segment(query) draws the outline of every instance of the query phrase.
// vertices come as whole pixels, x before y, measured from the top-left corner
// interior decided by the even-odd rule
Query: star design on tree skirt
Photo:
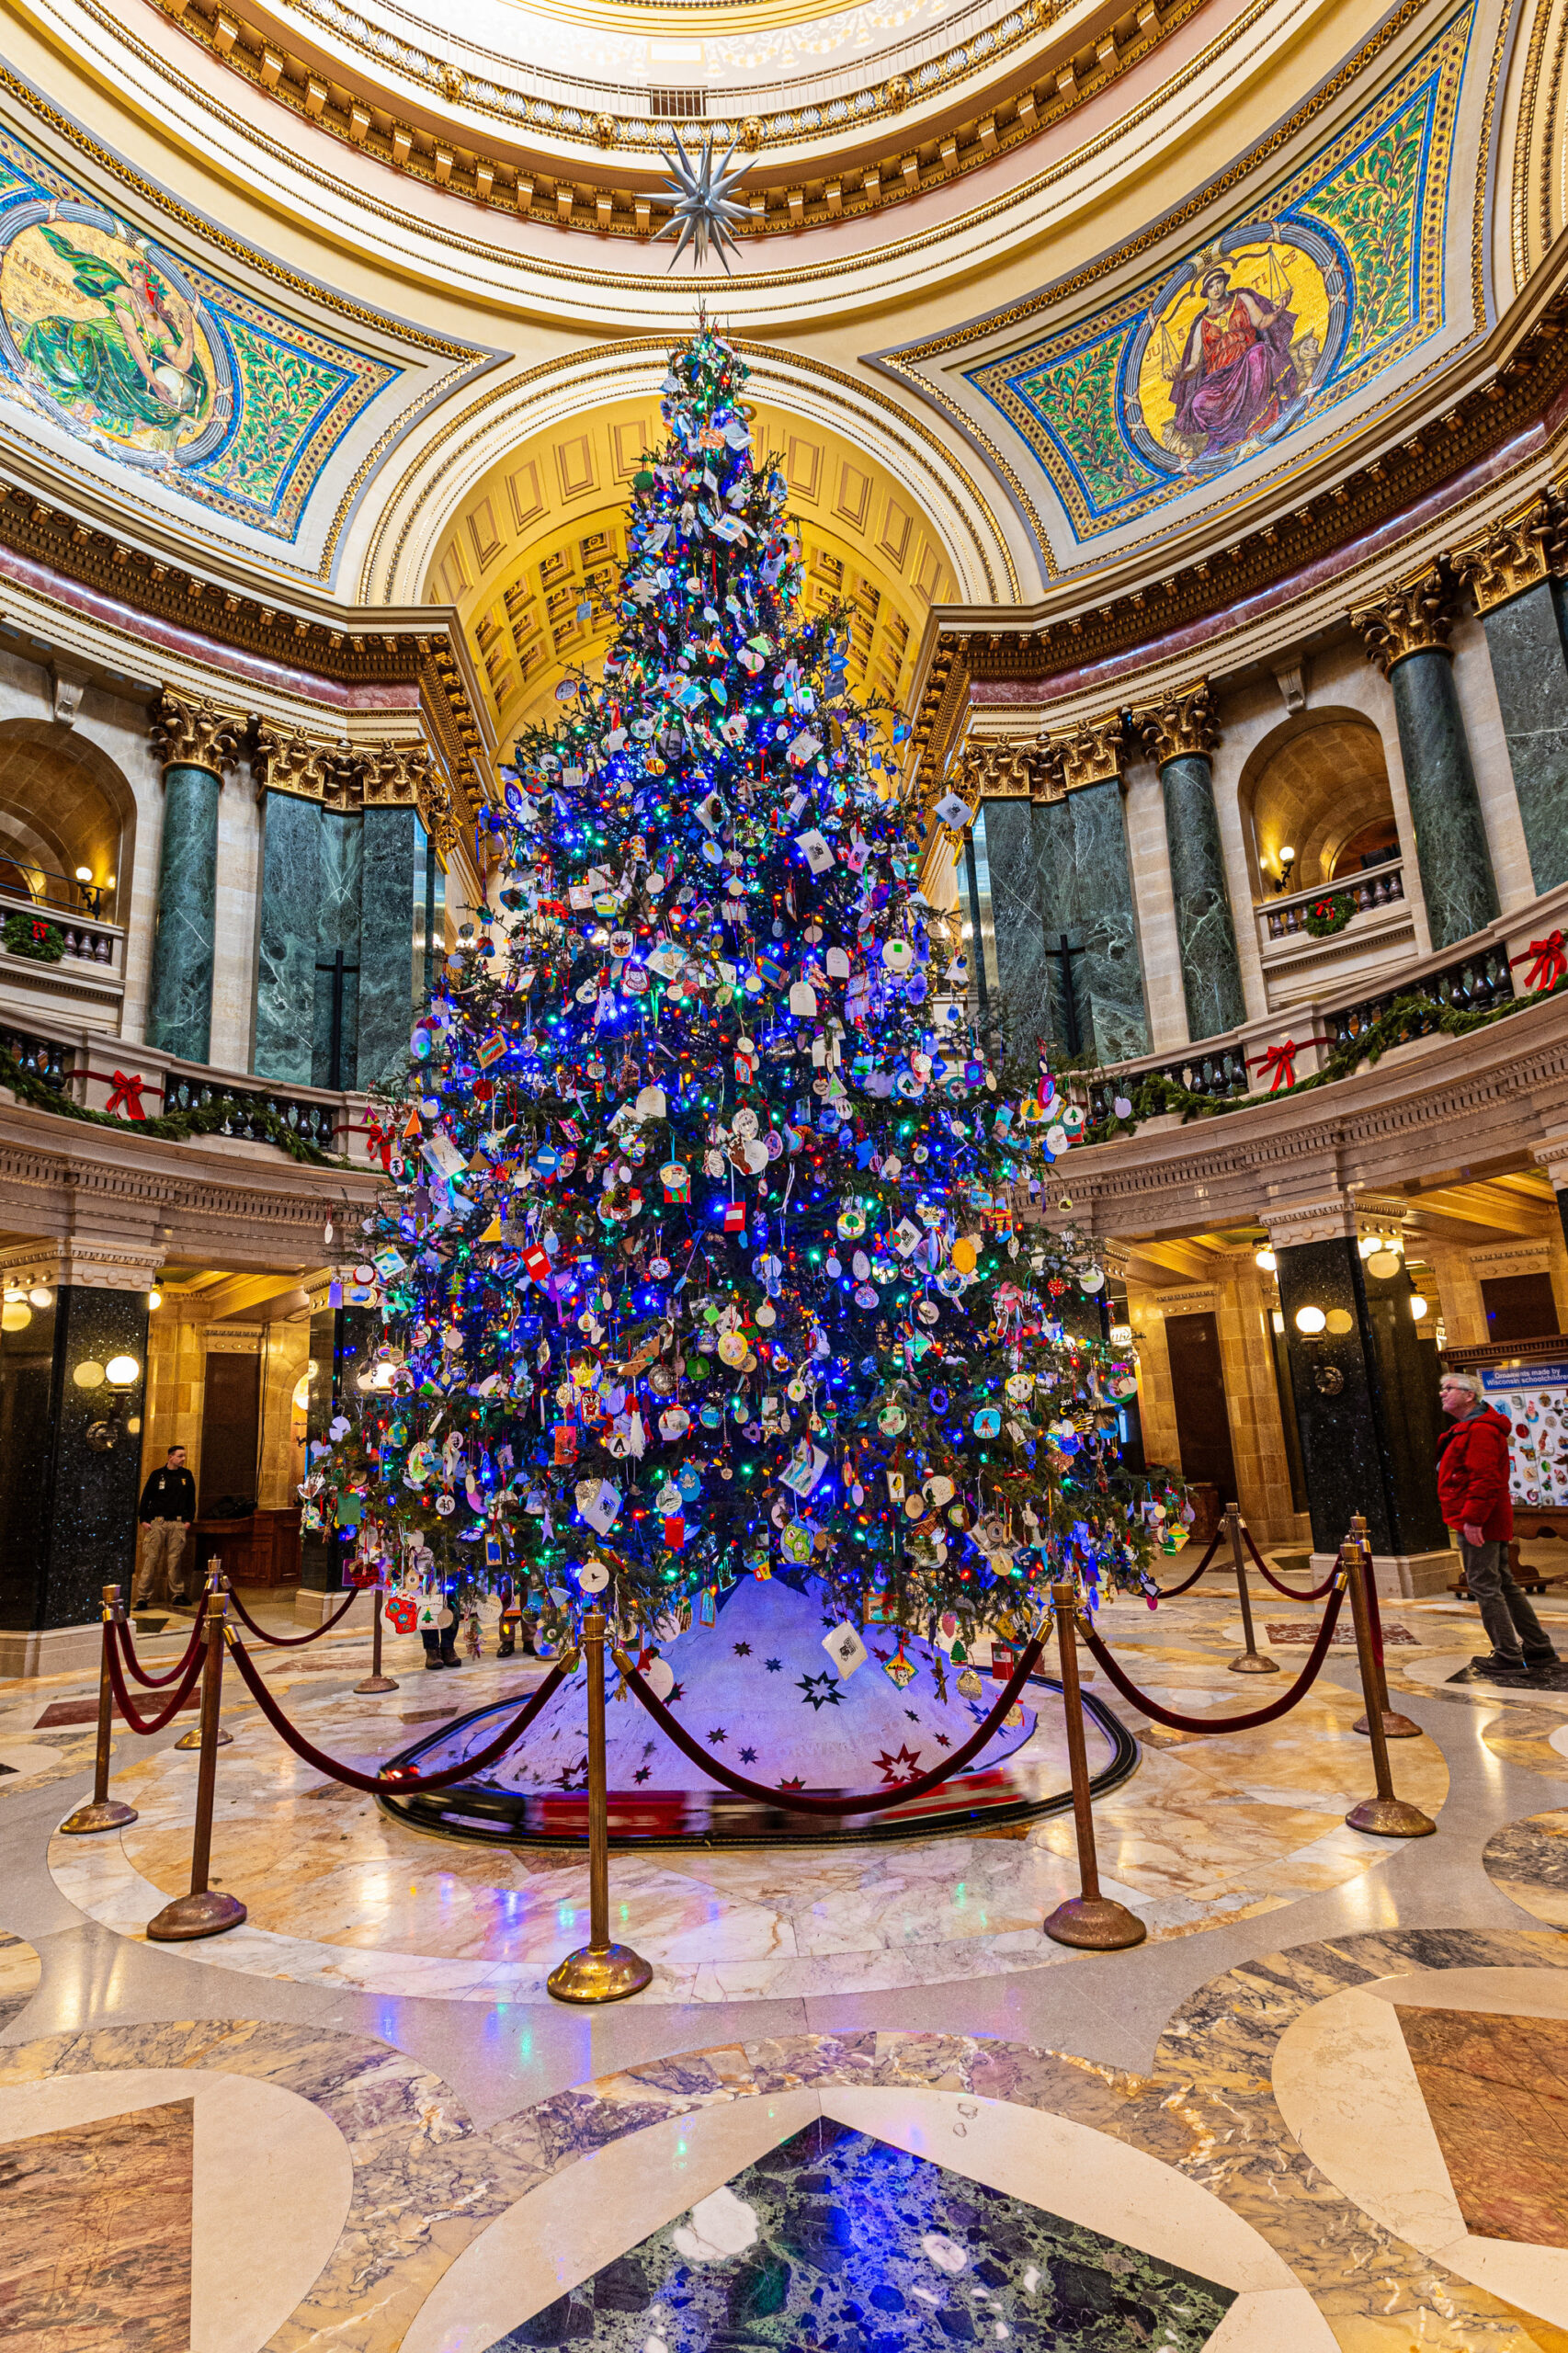
[[[917,1723],[921,1721],[918,1712],[913,1710],[905,1709],[906,1720],[913,1723]]]
[[[738,134],[721,162],[715,163],[712,142],[706,140],[695,163],[687,153],[677,131],[671,131],[676,154],[662,157],[671,176],[665,192],[674,199],[669,219],[653,242],[674,234],[676,240],[670,268],[689,245],[696,268],[706,266],[710,244],[726,274],[731,274],[725,247],[740,260],[743,256],[731,231],[748,217],[748,210],[732,193],[744,176],[747,165],[729,168],[738,142]]]
[[[840,1705],[840,1695],[837,1681],[831,1672],[824,1672],[819,1676],[808,1675],[798,1679],[798,1687],[802,1690],[803,1698],[802,1704],[809,1704],[818,1712],[824,1704]]]
[[[636,1769],[632,1777],[635,1783],[641,1784],[646,1781],[650,1777],[651,1768],[644,1766]]]
[[[736,1642],[733,1647],[734,1655],[738,1657],[744,1657],[751,1655],[752,1646],[746,1642]]]
[[[950,1747],[951,1744],[949,1737],[938,1732],[935,1736],[938,1745],[944,1748]]]
[[[739,1753],[739,1761],[749,1763],[756,1761],[757,1754],[756,1749],[748,1746],[742,1749]]]
[[[781,1671],[782,1665],[781,1658],[769,1658],[764,1663],[767,1672],[777,1672]]]
[[[585,1758],[575,1765],[567,1767],[554,1780],[551,1785],[559,1787],[563,1792],[570,1793],[574,1782],[580,1779],[585,1786],[586,1781],[586,1763]]]
[[[710,1744],[716,1745],[727,1743],[727,1731],[723,1728],[718,1728],[710,1731],[708,1737]]]
[[[911,1750],[905,1743],[894,1756],[885,1752],[875,1760],[876,1768],[881,1772],[884,1782],[893,1783],[916,1778],[920,1752]]]

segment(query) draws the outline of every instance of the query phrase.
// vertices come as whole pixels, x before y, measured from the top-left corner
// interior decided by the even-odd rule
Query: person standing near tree
[[[1449,1370],[1440,1380],[1439,1402],[1454,1425],[1438,1439],[1437,1484],[1445,1523],[1458,1533],[1467,1590],[1479,1607],[1493,1650],[1471,1664],[1491,1673],[1516,1673],[1557,1665],[1559,1655],[1509,1569],[1507,1547],[1514,1529],[1510,1492],[1510,1427],[1506,1418],[1483,1403],[1475,1376]]]
[[[170,1601],[184,1604],[184,1554],[187,1537],[196,1511],[196,1490],[183,1445],[168,1448],[165,1467],[151,1473],[144,1486],[138,1510],[142,1531],[140,1559],[132,1590],[132,1606],[141,1606],[153,1597],[162,1571],[165,1574]]]

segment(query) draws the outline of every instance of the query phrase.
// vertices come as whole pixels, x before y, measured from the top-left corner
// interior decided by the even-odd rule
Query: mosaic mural
[[[322,470],[354,421],[403,371],[346,343],[303,327],[153,243],[137,226],[104,210],[15,136],[0,130],[0,372],[6,392],[107,459],[153,474],[168,486],[241,522],[291,541]]]
[[[1144,279],[1093,320],[1033,339],[1025,348],[966,371],[970,381],[1009,417],[1051,476],[1080,541],[1135,520],[1284,439],[1393,367],[1443,325],[1445,222],[1455,119],[1474,9],[1467,6],[1390,86],[1243,218],[1158,279]]]

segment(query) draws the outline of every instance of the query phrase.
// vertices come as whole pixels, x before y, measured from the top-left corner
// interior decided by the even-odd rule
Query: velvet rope
[[[1324,1597],[1332,1588],[1338,1572],[1338,1561],[1321,1585],[1306,1589],[1296,1589],[1282,1582],[1269,1567],[1259,1552],[1248,1529],[1243,1525],[1242,1534],[1256,1564],[1267,1582],[1283,1595],[1296,1600],[1313,1600]]]
[[[312,1643],[341,1620],[361,1591],[368,1588],[354,1587],[350,1590],[342,1605],[316,1628],[300,1636],[281,1637],[269,1633],[254,1620],[236,1591],[230,1589],[229,1597],[236,1616],[256,1639],[270,1647],[301,1647]]]
[[[145,1737],[165,1729],[184,1706],[204,1668],[204,1647],[194,1654],[181,1681],[166,1707],[151,1719],[140,1716],[128,1690],[121,1665],[119,1643],[126,1639],[127,1631],[122,1625],[113,1624],[109,1628],[108,1668],[114,1698],[119,1712],[134,1732]]]
[[[1305,1665],[1295,1682],[1267,1707],[1221,1719],[1191,1717],[1166,1708],[1139,1690],[1126,1675],[1092,1625],[1084,1625],[1082,1635],[1085,1644],[1121,1696],[1153,1720],[1175,1731],[1210,1734],[1258,1728],[1284,1715],[1303,1697],[1321,1669],[1329,1648],[1346,1591],[1342,1584],[1332,1596]]]
[[[168,1688],[184,1674],[205,1634],[206,1597],[205,1592],[199,1606],[187,1649],[174,1667],[165,1674],[154,1674],[142,1668],[136,1656],[129,1628],[121,1622],[123,1664],[135,1681],[147,1689]]]
[[[1177,1597],[1190,1588],[1210,1566],[1221,1543],[1222,1531],[1216,1533],[1194,1571],[1182,1582],[1171,1587],[1158,1589],[1158,1598],[1163,1600]]]
[[[231,1633],[231,1647],[241,1678],[278,1736],[305,1764],[344,1784],[375,1795],[385,1792],[412,1795],[445,1788],[469,1778],[498,1759],[523,1734],[564,1678],[565,1667],[558,1665],[491,1743],[459,1764],[429,1775],[418,1775],[410,1768],[395,1768],[369,1775],[338,1762],[314,1747],[289,1722],[239,1640]]]
[[[1044,1636],[1037,1636],[1024,1649],[1004,1690],[971,1737],[937,1768],[910,1782],[880,1791],[845,1798],[789,1789],[767,1788],[734,1772],[710,1755],[675,1718],[624,1654],[615,1654],[628,1684],[654,1722],[678,1749],[711,1779],[738,1794],[792,1811],[835,1816],[873,1813],[908,1802],[938,1788],[966,1766],[994,1736],[1036,1667],[1044,1646]]]

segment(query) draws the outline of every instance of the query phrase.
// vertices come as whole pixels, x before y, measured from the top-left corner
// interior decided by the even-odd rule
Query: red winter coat
[[[1439,1440],[1437,1458],[1438,1495],[1445,1524],[1452,1529],[1479,1523],[1485,1541],[1506,1540],[1513,1536],[1513,1518],[1509,1489],[1511,1426],[1504,1416],[1488,1406],[1480,1412],[1454,1422]]]

